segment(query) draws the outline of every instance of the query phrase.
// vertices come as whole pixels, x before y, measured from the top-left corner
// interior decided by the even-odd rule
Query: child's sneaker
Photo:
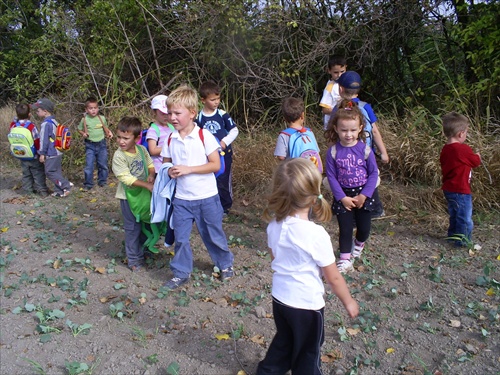
[[[353,270],[353,266],[351,260],[343,259],[342,259],[338,261],[337,262],[336,264],[340,273],[345,273]]]
[[[354,242],[354,246],[352,252],[352,257],[357,258],[359,258],[364,248],[365,243],[363,242],[358,242],[356,239]]]

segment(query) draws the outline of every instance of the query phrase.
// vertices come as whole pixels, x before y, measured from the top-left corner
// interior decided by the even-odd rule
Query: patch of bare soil
[[[153,374],[220,375],[253,374],[275,332],[271,308],[271,271],[265,233],[266,224],[260,220],[261,206],[236,199],[236,207],[223,224],[235,257],[236,277],[222,284],[214,275],[210,259],[195,230],[192,237],[196,268],[191,281],[180,290],[169,292],[160,287],[171,275],[168,266],[172,251],[159,243],[160,252],[141,273],[131,273],[124,264],[122,227],[118,203],[114,197],[114,185],[85,192],[76,190],[66,199],[25,197],[15,188],[20,179],[19,171],[4,171],[1,182],[1,244],[0,265],[1,297],[0,374]],[[442,239],[446,226],[446,215],[423,219],[407,204],[407,211],[387,212],[387,217],[375,221],[367,249],[353,271],[346,276],[351,291],[362,306],[359,318],[350,321],[335,297],[328,292],[326,310],[326,339],[322,349],[324,374],[500,374],[499,295],[499,218],[486,221],[476,220],[475,239],[483,248],[474,250],[452,248]],[[333,221],[327,227],[336,245],[337,225]]]

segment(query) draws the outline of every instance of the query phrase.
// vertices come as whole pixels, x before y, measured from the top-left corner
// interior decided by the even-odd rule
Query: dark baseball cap
[[[46,98],[41,98],[43,99],[36,100],[38,101],[31,106],[33,109],[37,109],[40,108],[52,113],[54,112],[54,105],[52,101]]]
[[[354,71],[347,71],[344,73],[338,78],[337,83],[341,86],[345,88],[352,89],[360,89],[361,87],[361,78],[359,74]]]

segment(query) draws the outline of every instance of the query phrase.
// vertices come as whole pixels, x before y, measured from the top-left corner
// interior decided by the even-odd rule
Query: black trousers
[[[257,375],[284,375],[287,371],[291,369],[293,375],[321,375],[320,348],[324,341],[324,308],[316,311],[312,310],[299,309],[288,306],[273,298],[273,311],[277,332],[267,352],[265,359],[260,362],[257,369]]]
[[[233,201],[232,182],[232,151],[229,151],[224,155],[225,169],[224,173],[217,177],[217,186],[221,203],[223,209],[226,214],[232,206]]]

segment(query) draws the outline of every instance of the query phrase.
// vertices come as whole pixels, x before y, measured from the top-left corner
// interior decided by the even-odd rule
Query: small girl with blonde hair
[[[258,365],[257,375],[284,374],[290,370],[295,374],[321,375],[320,348],[324,340],[324,293],[323,276],[346,309],[351,318],[356,317],[359,311],[358,303],[351,296],[345,281],[337,269],[330,237],[323,227],[311,221],[313,219],[324,222],[331,221],[331,208],[321,194],[321,175],[315,165],[308,160],[300,158],[287,159],[277,167],[274,176],[272,190],[264,216],[269,222],[267,229],[268,245],[272,252],[273,286],[272,284],[273,313],[277,331],[265,357]]]
[[[334,197],[332,209],[336,215],[339,226],[339,239],[340,259],[337,263],[338,268],[341,273],[349,271],[353,269],[351,258],[359,258],[369,236],[371,227],[371,211],[375,208],[372,196],[377,185],[378,175],[378,170],[374,154],[370,147],[365,144],[363,128],[364,120],[363,115],[356,103],[348,100],[343,100],[339,105],[339,109],[330,120],[328,128],[325,132],[326,141],[331,145],[327,152],[326,159],[326,175]],[[356,222],[356,234],[353,244],[353,222]]]

